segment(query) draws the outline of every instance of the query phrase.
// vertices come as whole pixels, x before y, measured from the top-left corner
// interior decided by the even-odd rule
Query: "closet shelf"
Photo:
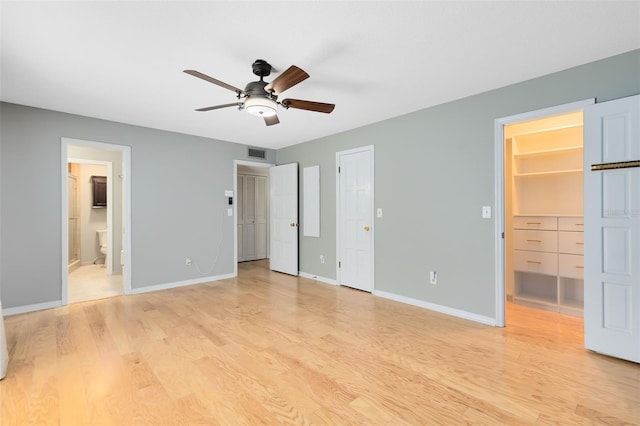
[[[567,170],[563,170],[545,171],[541,172],[521,173],[517,173],[512,176],[516,177],[524,177],[547,176],[551,176],[558,175],[571,174],[582,173],[584,169],[569,169]]]
[[[566,298],[560,301],[560,305],[570,308],[575,309],[579,311],[583,311],[583,304],[584,304],[583,300],[579,300]]]
[[[521,294],[519,295],[514,295],[513,298],[514,302],[522,302],[532,304],[537,304],[546,305],[550,307],[557,307],[557,301],[550,298],[546,298],[542,296],[540,296],[529,294]]]
[[[583,146],[577,145],[575,146],[569,146],[565,147],[548,149],[532,151],[527,152],[515,153],[513,155],[514,158],[520,158],[542,156],[546,156],[556,154],[560,154],[576,152],[583,152]]]

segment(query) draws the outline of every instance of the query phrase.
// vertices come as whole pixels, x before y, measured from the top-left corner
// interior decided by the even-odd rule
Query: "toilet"
[[[104,257],[105,261],[105,265],[106,263],[107,247],[107,231],[106,229],[104,230],[98,230],[96,231],[98,235],[98,240],[100,247],[100,251],[102,255],[95,258],[93,262],[95,264],[97,260],[101,257]]]

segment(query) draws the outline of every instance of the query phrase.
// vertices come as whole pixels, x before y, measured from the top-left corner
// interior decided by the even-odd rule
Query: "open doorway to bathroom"
[[[63,303],[75,303],[126,294],[130,292],[130,282],[125,254],[128,240],[125,232],[127,197],[129,190],[125,182],[126,157],[129,153],[110,145],[72,140],[63,138],[63,163],[66,173],[66,183],[63,187],[63,196],[66,200],[63,219],[65,225],[63,231],[63,254],[67,255],[63,262]]]
[[[101,161],[71,156],[79,147],[71,145],[68,150],[69,191],[68,195],[69,211],[69,251],[68,302],[72,303],[109,297],[123,294],[122,272],[110,253],[107,235],[113,229],[114,205],[116,210],[115,215],[121,215],[121,203],[115,203],[113,199],[113,163],[109,161]],[[93,148],[95,156],[105,157],[100,150]]]

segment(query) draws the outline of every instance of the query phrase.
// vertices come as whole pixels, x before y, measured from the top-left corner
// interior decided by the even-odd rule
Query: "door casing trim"
[[[541,109],[495,119],[494,159],[495,168],[494,179],[495,219],[494,223],[495,279],[495,325],[503,328],[506,324],[505,256],[505,242],[501,235],[505,230],[505,200],[504,187],[505,183],[504,172],[505,163],[504,158],[504,126],[521,122],[534,120],[556,115],[583,110],[588,105],[595,104],[595,98],[583,100]]]

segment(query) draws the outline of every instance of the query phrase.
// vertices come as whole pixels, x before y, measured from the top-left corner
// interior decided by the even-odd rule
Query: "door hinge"
[[[341,171],[341,167],[339,165],[338,169],[338,173],[342,172]]]
[[[339,265],[338,265],[340,269],[341,267],[341,263],[339,260]]]
[[[504,239],[505,238],[505,234],[504,230],[501,234],[501,238]]]

